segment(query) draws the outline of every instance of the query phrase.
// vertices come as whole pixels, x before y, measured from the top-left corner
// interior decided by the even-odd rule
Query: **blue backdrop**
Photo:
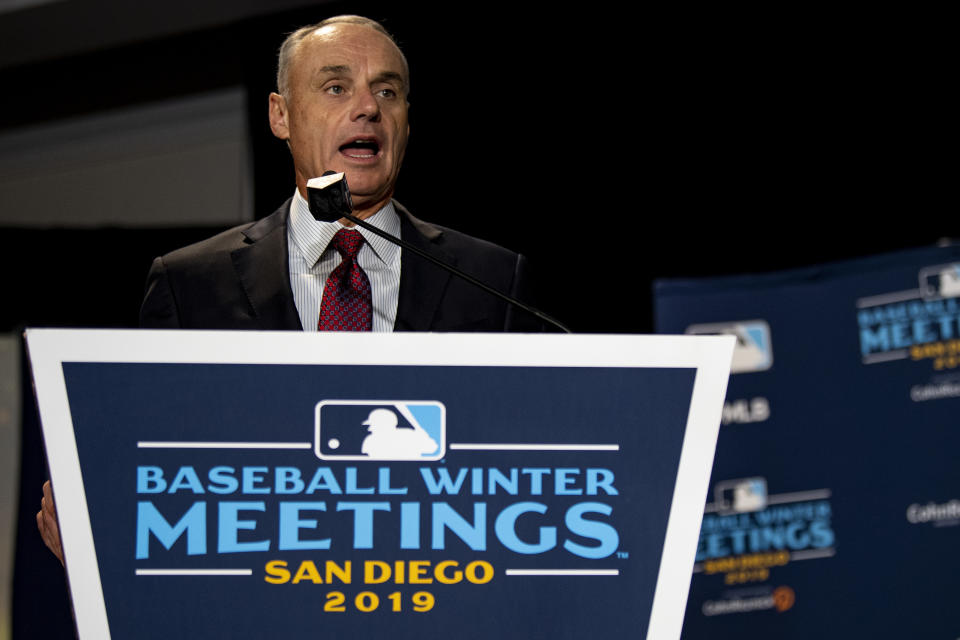
[[[781,638],[956,637],[960,632],[956,579],[960,533],[960,419],[960,246],[906,252],[773,274],[694,280],[663,280],[655,286],[657,332],[664,333],[734,333],[738,340],[684,626],[684,638]]]

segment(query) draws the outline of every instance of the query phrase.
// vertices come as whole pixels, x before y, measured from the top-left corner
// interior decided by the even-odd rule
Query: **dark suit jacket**
[[[211,238],[156,258],[149,273],[140,319],[143,328],[302,330],[289,279],[287,236],[289,200],[276,211],[260,221],[232,228]],[[509,305],[408,251],[402,253],[398,309],[395,327],[397,331],[521,331],[538,329],[522,310],[513,310]],[[498,246],[455,231],[420,221],[395,202],[401,221],[401,237],[421,249],[457,267],[502,292],[515,297],[523,295],[525,258]]]

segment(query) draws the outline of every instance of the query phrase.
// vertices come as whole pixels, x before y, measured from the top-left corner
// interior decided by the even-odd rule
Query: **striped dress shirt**
[[[338,252],[328,245],[337,231],[345,227],[338,222],[319,222],[312,217],[307,201],[296,190],[290,209],[288,231],[289,272],[295,304],[305,331],[317,331],[319,315],[326,280],[342,260]],[[397,312],[401,266],[401,251],[400,247],[360,227],[355,227],[366,239],[357,257],[357,261],[368,277],[371,287],[373,312],[372,331],[389,332],[393,330]],[[400,236],[400,218],[391,202],[365,221],[395,236]]]

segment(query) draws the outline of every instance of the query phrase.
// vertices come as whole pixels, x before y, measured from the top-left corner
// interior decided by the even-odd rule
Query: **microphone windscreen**
[[[346,179],[345,174],[328,171],[321,176],[307,181],[308,202],[311,213],[316,220],[326,222],[334,222],[353,212],[352,201]]]

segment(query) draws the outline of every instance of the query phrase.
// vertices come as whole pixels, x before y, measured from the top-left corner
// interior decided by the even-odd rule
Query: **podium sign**
[[[80,638],[250,637],[382,637],[418,639],[451,633],[461,638],[679,638],[733,347],[733,337],[381,334],[28,330],[27,338]]]

